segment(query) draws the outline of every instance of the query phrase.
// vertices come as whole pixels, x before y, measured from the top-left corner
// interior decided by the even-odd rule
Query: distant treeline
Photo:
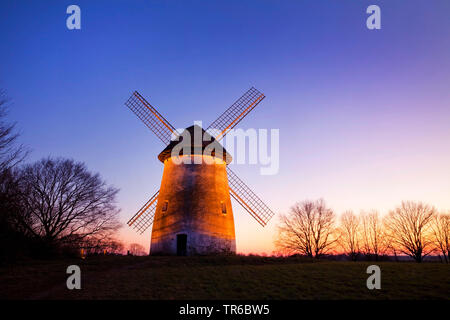
[[[345,257],[350,260],[385,260],[393,258],[397,261],[404,260],[405,255],[418,262],[422,262],[427,256],[430,260],[439,260],[445,263],[449,263],[450,238],[450,213],[440,213],[432,206],[419,202],[405,201],[382,218],[376,209],[369,212],[362,212],[358,215],[351,211],[344,212],[338,218],[333,210],[327,207],[324,201],[321,199],[316,201],[305,201],[295,204],[287,214],[280,217],[276,246],[279,254],[301,254],[312,258],[323,257],[330,259],[341,259]]]

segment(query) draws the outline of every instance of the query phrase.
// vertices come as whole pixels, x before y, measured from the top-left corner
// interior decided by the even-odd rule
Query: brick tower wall
[[[193,161],[205,160],[208,156],[200,155],[183,155],[191,158],[191,164],[176,164],[173,158],[169,158],[164,161],[164,170],[153,224],[150,254],[155,255],[177,255],[177,234],[187,234],[186,249],[186,255],[207,254],[234,253],[236,249],[234,222],[226,169],[226,163],[222,159],[210,157],[206,160],[215,164],[209,164],[205,163],[197,164]],[[225,207],[226,213],[222,213]]]

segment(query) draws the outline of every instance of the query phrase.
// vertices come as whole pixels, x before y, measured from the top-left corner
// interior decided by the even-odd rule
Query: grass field
[[[450,299],[450,266],[439,263],[381,262],[377,263],[316,261],[300,258],[285,259],[256,257],[161,257],[101,256],[78,260],[46,261],[28,261],[22,264],[0,268],[0,298],[5,299],[276,299]],[[67,290],[66,285],[66,267],[72,264],[80,265],[82,290]],[[371,264],[378,264],[381,269],[381,290],[367,290],[366,285],[366,267]]]

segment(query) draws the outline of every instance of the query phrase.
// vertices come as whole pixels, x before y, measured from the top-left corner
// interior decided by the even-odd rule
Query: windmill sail
[[[222,139],[226,134],[227,132],[233,128],[251,111],[265,98],[264,94],[263,94],[253,87],[252,87],[234,103],[217,119],[209,126],[207,130],[218,130],[219,132],[215,138],[218,140]]]
[[[159,191],[159,189],[148,201],[127,223],[131,227],[132,227],[142,234],[146,230],[152,225],[156,209]]]
[[[176,188],[164,188],[162,194],[158,190],[127,223],[142,234],[153,224],[151,252],[155,254],[178,254],[178,235],[173,228],[166,228],[167,223],[173,224],[178,223],[182,224],[193,219],[200,219],[193,226],[206,226],[212,230],[215,236],[209,239],[194,237],[190,240],[189,251],[206,253],[220,251],[235,252],[235,234],[232,210],[226,215],[227,207],[226,203],[230,203],[232,197],[260,224],[264,227],[274,215],[268,206],[227,166],[216,164],[215,174],[211,175],[202,167],[190,168],[186,170],[182,167],[173,167],[171,161],[167,161],[171,156],[175,141],[179,135],[170,123],[136,91],[135,91],[125,104],[167,146],[159,155],[158,159],[164,163],[164,170],[170,172],[165,176],[169,184],[175,179],[179,185],[181,183],[177,179],[181,176],[186,175],[193,178],[186,179]],[[207,128],[211,130],[219,130],[214,140],[220,140],[265,98],[264,94],[252,87]],[[164,200],[164,205],[156,212],[158,199],[176,199],[185,197],[186,192],[199,194],[212,203],[212,210],[217,210],[217,214],[202,220],[203,214],[190,214],[197,212],[204,213],[204,202],[195,200],[190,203],[183,201],[173,201],[168,211],[168,200]],[[217,203],[217,195],[211,196],[210,188],[217,185],[216,176],[224,177],[225,173],[228,179],[219,178],[223,186],[220,197],[223,201],[220,207]],[[201,183],[196,184],[194,190],[191,182],[198,179],[201,175]],[[190,154],[195,154],[195,143],[191,143]],[[226,217],[230,223],[224,223]],[[180,245],[182,248],[184,242],[180,241]],[[206,241],[209,246],[204,246]],[[222,225],[227,227],[217,227]]]
[[[228,167],[227,168],[227,173],[230,193],[235,200],[259,223],[264,227],[272,217],[274,214],[266,204]]]
[[[174,133],[177,134],[174,127],[149,103],[148,103],[136,90],[126,102],[125,105],[142,121],[150,130],[154,132],[159,139],[166,145],[170,143],[172,134]]]

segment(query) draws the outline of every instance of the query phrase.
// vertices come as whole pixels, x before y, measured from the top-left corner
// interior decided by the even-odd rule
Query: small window
[[[226,204],[222,201],[221,202],[221,206],[222,214],[224,214],[224,216],[227,212],[226,208]]]
[[[165,200],[163,204],[162,211],[162,212],[166,212],[168,208],[168,200]]]

